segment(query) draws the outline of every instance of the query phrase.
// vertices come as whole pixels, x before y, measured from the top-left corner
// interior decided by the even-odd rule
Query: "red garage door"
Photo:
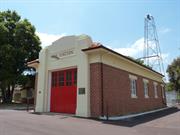
[[[51,112],[71,113],[73,114],[75,114],[76,107],[76,103],[77,93],[76,94],[77,88],[77,69],[68,69],[68,70],[52,72],[51,90],[51,106],[50,108]]]

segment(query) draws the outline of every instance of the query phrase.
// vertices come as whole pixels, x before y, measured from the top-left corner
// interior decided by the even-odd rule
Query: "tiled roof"
[[[101,46],[102,44],[98,42],[94,42],[89,48],[95,48]]]

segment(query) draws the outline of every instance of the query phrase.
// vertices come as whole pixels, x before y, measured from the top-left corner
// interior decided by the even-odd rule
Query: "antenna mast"
[[[145,64],[151,67],[152,67],[153,70],[155,70],[160,73],[164,75],[164,67],[162,58],[161,53],[158,37],[155,23],[154,18],[154,17],[148,14],[145,18],[144,23],[144,54],[143,58],[140,59],[143,59]]]

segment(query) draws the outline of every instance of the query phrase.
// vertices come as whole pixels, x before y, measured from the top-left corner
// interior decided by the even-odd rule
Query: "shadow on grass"
[[[109,121],[103,120],[102,123],[106,124],[110,124],[120,126],[131,127],[144,123],[160,118],[166,116],[170,114],[176,113],[176,112],[180,111],[180,109],[179,109],[175,107],[170,107],[172,108],[169,108],[165,110],[160,111],[148,114],[145,114],[143,115],[130,118],[128,118],[120,120],[107,120]]]

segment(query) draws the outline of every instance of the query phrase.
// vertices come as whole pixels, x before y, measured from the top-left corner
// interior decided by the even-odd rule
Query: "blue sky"
[[[104,45],[110,47],[115,50],[123,54],[129,55],[137,58],[143,55],[142,46],[143,42],[144,30],[144,19],[145,15],[149,13],[154,16],[155,20],[160,43],[161,50],[164,58],[164,64],[166,69],[167,64],[171,62],[173,58],[180,56],[180,1],[176,0],[117,0],[101,0],[97,1],[93,0],[0,0],[0,10],[16,10],[23,18],[27,18],[36,28],[37,32],[40,37],[42,41],[43,46],[48,45],[54,40],[64,35],[82,34],[86,34],[92,37],[93,41],[100,42]]]

